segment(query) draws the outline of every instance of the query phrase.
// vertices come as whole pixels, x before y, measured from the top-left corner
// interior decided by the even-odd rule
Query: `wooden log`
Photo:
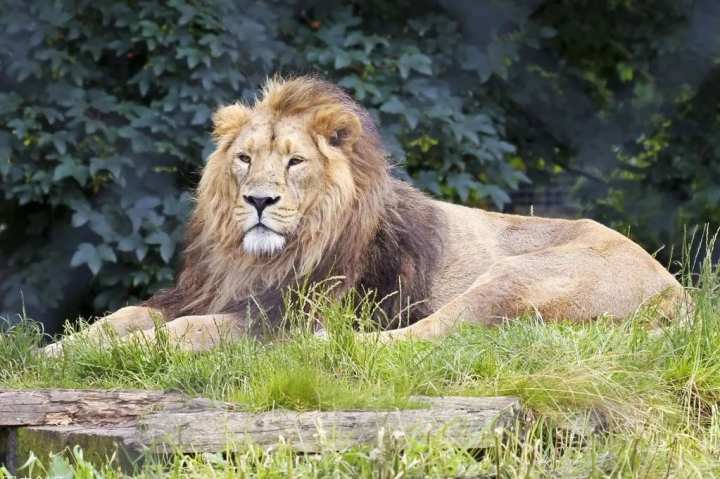
[[[182,410],[186,411],[201,410],[209,410],[215,408],[231,409],[232,405],[203,399],[192,399],[178,393],[165,393],[157,391],[123,391],[69,390],[36,390],[28,391],[0,390],[0,427],[12,427],[38,425],[65,425],[78,423],[87,424],[119,424],[134,420],[138,417],[156,411]]]
[[[172,412],[149,415],[140,420],[138,441],[157,453],[178,452],[189,453],[222,451],[229,444],[251,443],[262,446],[276,445],[281,438],[299,452],[312,453],[329,449],[341,450],[352,446],[377,443],[380,429],[388,436],[399,433],[405,436],[414,436],[441,433],[463,448],[479,448],[488,446],[488,428],[510,425],[519,411],[518,399],[505,397],[475,398],[416,398],[427,402],[428,408],[422,409],[385,411],[342,411],[308,412],[274,411],[261,413],[225,412]]]
[[[139,391],[48,391],[0,391],[0,465],[5,464],[8,469],[22,463],[31,451],[45,459],[49,452],[58,452],[79,444],[89,460],[99,463],[115,454],[122,468],[129,471],[142,459],[149,456],[159,457],[174,453],[219,452],[251,443],[262,446],[271,446],[283,441],[299,452],[312,453],[330,450],[341,450],[352,446],[377,443],[381,434],[386,438],[442,434],[457,446],[469,449],[487,447],[489,438],[488,429],[511,425],[520,410],[518,399],[506,397],[477,398],[465,397],[413,398],[428,405],[422,409],[383,411],[344,411],[298,412],[280,410],[258,413],[236,412],[231,405],[203,399],[192,400],[180,394]]]
[[[83,448],[87,456],[98,462],[114,454],[125,470],[147,449],[139,444],[126,442],[126,438],[135,437],[138,417],[156,412],[181,410],[188,412],[194,411],[233,410],[233,405],[201,398],[191,398],[178,393],[155,391],[60,390],[0,390],[0,466],[4,466],[11,472],[26,459],[31,451],[46,459],[49,452],[59,452],[78,444]]]

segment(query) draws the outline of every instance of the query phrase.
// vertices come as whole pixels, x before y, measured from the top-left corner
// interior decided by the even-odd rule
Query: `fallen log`
[[[155,411],[190,410],[206,410],[214,408],[232,409],[232,405],[199,398],[190,398],[178,393],[167,393],[156,391],[116,391],[59,389],[57,390],[0,390],[0,427],[66,425],[75,423],[90,424],[118,424],[133,420],[140,416]]]
[[[380,430],[388,437],[407,437],[441,433],[459,447],[473,449],[487,447],[489,438],[488,431],[499,426],[507,426],[514,422],[520,409],[518,399],[507,397],[419,397],[414,399],[426,406],[420,409],[381,411],[323,411],[299,412],[280,410],[257,413],[238,411],[233,405],[204,399],[191,399],[179,394],[142,391],[100,391],[48,390],[44,391],[0,391],[0,463],[12,471],[32,452],[40,458],[80,444],[87,460],[100,463],[114,454],[124,470],[130,470],[146,457],[161,457],[175,453],[187,454],[224,451],[250,444],[268,447],[282,441],[299,452],[314,453],[329,450],[342,450],[352,446],[377,443]]]

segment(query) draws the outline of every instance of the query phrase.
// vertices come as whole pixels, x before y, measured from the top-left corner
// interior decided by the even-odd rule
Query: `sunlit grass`
[[[291,309],[289,332],[264,343],[250,338],[197,355],[174,349],[161,334],[156,342],[113,343],[108,347],[79,342],[66,349],[61,357],[50,360],[35,353],[43,339],[40,329],[27,319],[10,328],[0,339],[0,388],[134,388],[179,390],[189,394],[234,402],[251,411],[284,408],[302,410],[414,408],[413,395],[510,395],[519,397],[527,411],[514,428],[499,432],[494,446],[481,453],[454,448],[450,438],[434,437],[395,443],[386,437],[371,446],[313,456],[299,456],[281,445],[271,453],[252,447],[233,448],[233,454],[173,458],[170,464],[148,465],[139,474],[155,478],[160,471],[173,477],[398,477],[598,477],[711,477],[720,475],[720,272],[705,258],[689,291],[695,302],[694,316],[686,321],[664,322],[650,306],[622,323],[605,318],[589,324],[547,323],[536,317],[519,318],[495,329],[469,326],[438,342],[412,341],[390,345],[355,340],[351,322],[367,320],[373,306],[362,300],[331,301],[319,293],[303,298],[313,306]],[[84,468],[109,477],[117,474],[114,464],[89,466],[77,450],[70,463],[42,458],[31,466]],[[319,338],[310,333],[309,322],[319,316],[327,322],[328,338]],[[586,418],[593,427],[579,427]]]

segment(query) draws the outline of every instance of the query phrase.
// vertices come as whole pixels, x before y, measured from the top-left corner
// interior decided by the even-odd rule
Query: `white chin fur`
[[[251,230],[246,233],[243,240],[243,247],[246,253],[257,256],[264,255],[272,255],[283,249],[286,240],[283,236],[276,233],[265,228],[259,227]]]

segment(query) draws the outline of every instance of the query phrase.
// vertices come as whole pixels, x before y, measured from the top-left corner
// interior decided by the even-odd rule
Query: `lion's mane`
[[[280,254],[272,257],[259,257],[246,254],[241,245],[242,231],[233,217],[237,188],[223,155],[253,111],[241,103],[222,108],[214,116],[214,135],[217,147],[205,166],[196,194],[196,205],[188,225],[181,269],[173,288],[156,293],[145,305],[162,310],[166,320],[185,315],[231,312],[243,313],[259,307],[269,318],[280,316],[283,290],[304,281],[320,281],[329,277],[343,277],[341,292],[354,287],[364,292],[375,291],[379,300],[401,289],[404,303],[420,301],[427,297],[430,286],[429,275],[437,259],[441,245],[437,233],[440,221],[427,198],[412,187],[393,178],[376,128],[369,114],[339,87],[313,77],[299,77],[291,79],[274,78],[268,81],[254,107],[269,109],[275,117],[312,112],[313,130],[323,132],[336,144],[341,144],[344,136],[355,130],[358,136],[352,146],[344,148],[352,177],[352,184],[328,172],[321,201],[304,216],[298,231]],[[383,301],[385,317],[396,318],[403,307],[399,297]],[[409,314],[414,321],[427,313],[420,303]]]

